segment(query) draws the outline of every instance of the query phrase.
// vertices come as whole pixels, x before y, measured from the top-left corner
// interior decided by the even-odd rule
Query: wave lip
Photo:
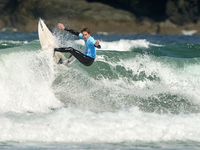
[[[134,48],[149,48],[149,46],[159,46],[161,45],[153,44],[149,42],[145,39],[135,40],[128,40],[122,39],[118,41],[108,42],[102,42],[102,49],[105,50],[123,51],[131,51],[133,47]]]
[[[105,41],[100,41],[101,49],[96,49],[99,50],[116,51],[130,51],[134,48],[149,48],[151,46],[156,46],[158,47],[163,45],[160,45],[151,43],[145,39],[133,40],[120,39],[119,41],[113,41],[109,42]],[[83,47],[84,43],[83,40],[75,40],[75,44],[80,45],[82,45]]]

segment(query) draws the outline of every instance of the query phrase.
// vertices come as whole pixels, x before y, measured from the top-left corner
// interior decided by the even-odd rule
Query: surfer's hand
[[[97,45],[99,46],[94,46],[100,49],[101,47],[101,45]]]
[[[58,23],[59,28],[63,30],[65,29],[65,27],[62,23]]]
[[[94,45],[97,47],[99,45],[99,41],[97,40]]]
[[[96,47],[100,49],[101,47],[99,44],[99,43],[98,39],[94,45]]]

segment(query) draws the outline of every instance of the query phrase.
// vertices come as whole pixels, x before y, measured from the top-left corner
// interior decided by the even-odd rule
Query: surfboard
[[[43,50],[48,50],[52,51],[53,56],[54,60],[55,63],[58,64],[62,63],[62,61],[61,54],[59,52],[55,52],[54,54],[54,48],[57,47],[58,47],[58,45],[56,39],[46,25],[42,19],[40,17],[38,24],[38,33],[41,46]]]

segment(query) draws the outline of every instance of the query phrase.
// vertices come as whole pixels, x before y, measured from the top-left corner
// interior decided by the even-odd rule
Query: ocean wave
[[[27,41],[20,41],[6,40],[0,40],[0,49],[8,48],[13,47],[21,46],[30,43]]]
[[[98,50],[115,51],[130,51],[134,48],[149,48],[151,46],[160,47],[164,45],[155,44],[151,43],[145,39],[135,40],[130,40],[122,39],[118,41],[109,41],[111,42],[104,41],[100,41],[101,49],[96,49]],[[70,41],[69,43],[74,43],[76,45],[80,45],[84,46],[84,41],[80,39],[81,40],[75,40],[74,42]]]
[[[163,115],[144,113],[135,108],[130,109],[126,110],[122,110],[117,113],[108,112],[102,113],[97,114],[92,112],[71,107],[72,108],[62,108],[46,114],[28,114],[8,113],[0,116],[1,123],[0,128],[4,129],[0,136],[0,141],[4,141],[26,142],[30,141],[41,142],[57,142],[94,143],[130,143],[138,141],[143,142],[156,142],[185,141],[194,141],[199,142],[199,134],[200,134],[198,129],[199,125],[199,114],[187,115]]]
[[[162,48],[167,51],[169,49],[178,53],[184,49],[181,48],[190,48],[194,51],[198,51],[199,44],[191,45],[183,44],[182,47],[165,44],[154,45],[154,42],[147,42],[150,40],[126,40],[110,41],[102,40],[102,46],[110,50],[97,50],[97,57],[92,66],[86,67],[76,61],[69,67],[62,65],[58,65],[53,62],[52,52],[42,50],[38,39],[24,45],[0,50],[0,93],[1,97],[0,114],[1,127],[0,142],[6,142],[10,141],[19,142],[39,142],[94,143],[114,143],[154,142],[161,143],[159,142],[189,141],[200,142],[199,137],[199,124],[200,104],[199,87],[200,81],[199,77],[200,73],[199,67],[200,63],[200,58],[196,57],[191,58],[173,57],[169,52],[164,55],[157,56],[147,52],[147,50],[152,51]],[[84,44],[82,40],[70,40],[66,43],[63,42],[63,46],[73,46],[77,48],[84,49]],[[117,44],[120,50],[118,51],[112,51]],[[137,49],[141,49],[145,51],[144,53],[138,52]]]
[[[2,89],[1,92],[3,99],[1,111],[4,112],[8,111],[12,108],[13,111],[31,111],[44,111],[43,108],[40,110],[36,103],[35,107],[26,105],[32,99],[42,99],[41,102],[45,96],[44,91],[50,95],[55,95],[52,101],[60,102],[67,106],[72,105],[96,112],[107,111],[117,111],[124,107],[131,106],[138,106],[143,110],[148,112],[167,113],[188,113],[199,112],[199,77],[198,79],[199,73],[198,69],[193,69],[199,67],[199,59],[195,58],[191,59],[181,59],[166,57],[158,57],[151,55],[128,51],[124,53],[119,53],[115,51],[106,52],[102,51],[97,55],[97,58],[92,66],[88,68],[86,68],[77,61],[69,68],[67,68],[63,65],[55,65],[52,60],[52,54],[42,50],[38,49],[39,41],[35,41],[22,47],[14,48],[10,48],[11,53],[4,53],[0,55],[1,60],[0,63],[2,67],[1,76]],[[48,110],[49,108],[53,106],[49,97],[50,105],[44,106],[40,103],[38,104]],[[14,98],[15,105],[4,105]],[[170,108],[166,105],[161,105],[169,101],[174,107]],[[41,87],[41,90],[37,89],[39,83]],[[74,95],[74,90],[79,92]]]

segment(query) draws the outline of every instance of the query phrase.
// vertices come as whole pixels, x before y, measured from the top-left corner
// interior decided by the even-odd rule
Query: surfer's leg
[[[63,52],[63,53],[68,52],[70,52],[74,49],[72,47],[68,47],[66,48],[54,48],[54,51]]]
[[[68,48],[55,48],[54,51],[63,52],[69,52],[77,59],[83,64],[86,66],[89,66],[93,63],[94,59],[95,58],[90,57],[86,55],[85,55],[79,51],[71,47],[66,47]]]
[[[94,60],[94,58],[90,57],[86,55],[85,55],[79,51],[72,48],[73,49],[70,53],[83,64],[86,66],[88,66],[92,65],[92,64]]]
[[[69,47],[65,48],[55,48],[54,51],[61,52],[69,52],[79,60],[82,60],[83,59],[85,55],[79,51],[74,49],[75,48]]]

